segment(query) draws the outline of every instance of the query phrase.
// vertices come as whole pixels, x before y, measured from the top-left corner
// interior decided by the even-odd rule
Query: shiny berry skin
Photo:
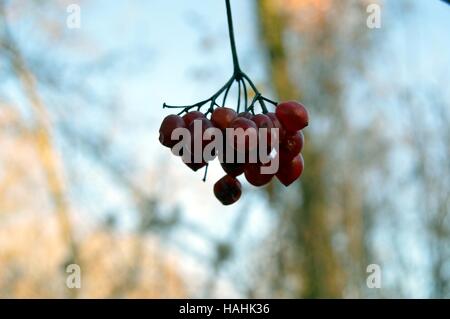
[[[282,140],[280,144],[279,151],[287,158],[292,159],[298,155],[301,151],[303,147],[304,142],[304,138],[303,133],[300,131],[292,135],[286,136],[284,140]]]
[[[239,151],[243,151],[247,152],[256,148],[258,139],[257,132],[257,127],[255,123],[251,120],[242,117],[238,117],[232,122],[229,127],[239,131],[235,131],[236,136],[233,141],[231,141],[234,148]],[[241,138],[236,138],[240,136]]]
[[[273,126],[273,127],[278,129],[278,141],[280,141],[284,139],[286,135],[286,130],[278,119],[275,113],[270,112],[265,115],[267,116],[272,120]]]
[[[164,118],[160,127],[159,132],[159,140],[161,143],[163,145],[170,148],[174,146],[174,145],[178,143],[178,140],[172,140],[171,135],[172,137],[172,132],[177,128],[186,128],[185,124],[183,120],[180,116],[176,115],[168,115],[168,116]]]
[[[198,111],[192,111],[187,113],[182,117],[185,123],[186,127],[190,127],[189,126],[194,120],[199,119],[206,118],[204,114],[202,112]]]
[[[292,133],[296,132],[302,129],[308,125],[309,118],[308,113],[305,107],[301,104],[297,102],[293,101],[283,102],[279,104],[276,108],[276,115],[280,122],[286,130]]]
[[[258,186],[257,187],[265,185],[271,181],[274,175],[275,174],[262,174],[261,171],[261,166],[263,166],[259,163],[250,163],[245,166],[245,176],[248,182],[254,186]]]
[[[250,112],[242,112],[238,114],[238,118],[239,117],[245,118],[251,120],[253,116]]]
[[[232,109],[224,107],[219,107],[214,110],[211,116],[211,121],[215,127],[216,127],[222,130],[226,129],[234,119],[238,116],[236,112]]]
[[[224,205],[230,205],[238,201],[240,197],[242,192],[241,187],[241,183],[234,177],[226,175],[214,184],[214,193],[217,199]]]
[[[301,175],[303,171],[304,165],[303,156],[300,154],[290,161],[291,162],[286,162],[280,159],[280,166],[279,170],[276,175],[278,179],[283,185],[288,186],[298,179]]]
[[[267,115],[261,114],[256,114],[258,115],[254,115],[251,119],[256,124],[258,128],[265,128],[269,129],[273,127],[273,125],[272,121]]]

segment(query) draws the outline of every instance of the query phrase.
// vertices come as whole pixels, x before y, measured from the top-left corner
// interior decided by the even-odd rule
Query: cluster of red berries
[[[224,132],[229,129],[237,130],[241,129],[240,132],[252,132],[257,135],[262,131],[267,135],[267,154],[271,154],[266,161],[261,159],[254,161],[248,161],[250,152],[260,152],[261,143],[252,144],[251,133],[246,135],[241,139],[233,137],[231,141],[225,133],[224,145],[232,145],[234,158],[230,160],[228,151],[213,150],[214,155],[219,156],[222,168],[227,174],[214,184],[214,194],[223,205],[229,205],[238,201],[241,195],[241,184],[236,177],[243,174],[248,182],[255,186],[262,186],[268,184],[275,175],[280,182],[286,186],[290,185],[301,176],[304,164],[301,152],[305,138],[301,130],[308,125],[308,114],[306,108],[298,102],[290,101],[278,104],[275,113],[270,113],[253,115],[248,112],[238,113],[232,109],[224,107],[218,107],[212,112],[209,120],[206,115],[199,111],[188,112],[184,116],[170,115],[165,118],[161,125],[159,139],[162,145],[172,149],[173,153],[182,157],[185,164],[195,171],[207,165],[207,160],[194,161],[194,151],[187,155],[185,150],[178,150],[174,152],[175,147],[179,142],[181,138],[174,138],[173,133],[176,128],[186,128],[190,133],[192,149],[196,139],[199,143],[201,152],[213,141],[205,137],[204,132],[210,128],[214,128]],[[270,166],[273,160],[278,162],[277,170],[269,173],[263,172],[260,168]],[[237,161],[238,153],[244,150],[244,161]],[[197,132],[193,129],[199,126],[198,120],[201,124],[201,132]]]

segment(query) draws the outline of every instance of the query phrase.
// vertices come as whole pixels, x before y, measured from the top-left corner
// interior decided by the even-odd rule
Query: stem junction
[[[226,4],[229,35],[233,61],[233,74],[229,80],[214,94],[209,98],[191,105],[175,106],[164,103],[163,108],[181,109],[178,115],[194,110],[200,111],[203,107],[207,106],[208,107],[205,113],[207,115],[213,112],[216,107],[225,107],[229,93],[233,85],[237,84],[238,90],[238,98],[236,110],[239,114],[241,105],[241,99],[243,99],[243,108],[244,112],[250,112],[255,115],[254,107],[257,103],[259,104],[263,113],[268,113],[268,110],[265,104],[265,101],[276,106],[277,102],[271,100],[263,96],[259,91],[256,86],[246,73],[241,70],[236,47],[231,9],[230,0],[225,0]],[[254,95],[249,104],[249,88],[253,91]],[[217,101],[222,94],[223,96],[220,105]]]

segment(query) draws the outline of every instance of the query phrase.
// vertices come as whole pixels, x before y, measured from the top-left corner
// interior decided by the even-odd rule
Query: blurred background
[[[241,65],[269,99],[302,101],[309,108],[311,121],[306,131],[305,170],[300,181],[286,189],[277,180],[261,190],[243,182],[244,194],[236,206],[224,207],[215,198],[211,187],[223,174],[218,163],[211,165],[207,181],[202,183],[203,171],[193,173],[157,141],[161,120],[170,113],[162,104],[190,104],[211,96],[231,76],[232,68],[224,0],[80,1],[52,0],[0,0],[0,297],[101,298],[247,297],[280,298],[359,297],[450,298],[450,40],[450,7],[440,0],[261,0],[231,1]],[[75,263],[81,267],[81,289],[68,289],[66,266]],[[366,282],[369,264],[380,265],[381,288],[369,288]],[[368,28],[369,4],[381,6],[381,28]],[[80,7],[80,28],[68,28],[67,19]]]

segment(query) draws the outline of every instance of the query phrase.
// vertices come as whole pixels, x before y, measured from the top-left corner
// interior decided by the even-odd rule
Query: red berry
[[[160,127],[159,132],[159,140],[161,143],[163,145],[170,148],[174,146],[174,145],[178,143],[178,140],[174,140],[171,138],[172,134],[173,131],[177,128],[186,128],[185,124],[183,120],[180,116],[176,115],[167,115],[169,116],[165,117]]]
[[[300,153],[303,147],[304,142],[304,138],[303,133],[300,131],[295,134],[284,137],[286,138],[282,141],[281,141],[279,149],[281,153],[283,153],[286,158],[291,159],[292,159]]]
[[[186,127],[190,127],[189,126],[194,120],[198,119],[205,118],[205,116],[202,112],[198,111],[192,111],[187,113],[182,117],[185,123]]]
[[[188,167],[194,171],[196,171],[207,165],[207,163],[204,159],[203,156],[203,152],[201,155],[200,160],[196,159],[194,155],[193,146],[191,141],[190,151],[189,149],[186,153],[187,154],[183,154],[182,159],[182,160]]]
[[[276,136],[279,142],[285,138],[286,134],[286,130],[278,119],[275,113],[270,112],[265,115],[267,116],[272,120],[273,126],[273,127],[278,129],[278,136]]]
[[[231,143],[227,143],[226,135],[224,138],[223,149],[220,153],[219,159],[222,167],[225,172],[229,175],[235,177],[241,175],[244,171],[245,163],[242,161],[246,161],[246,157],[238,163],[238,156],[241,155],[241,156],[246,154],[239,154],[231,145]]]
[[[200,163],[195,163],[191,162],[191,163],[184,162],[186,166],[187,166],[192,170],[195,172],[204,167],[208,163],[204,162]]]
[[[272,120],[266,115],[262,114],[258,114],[254,116],[253,115],[252,121],[257,125],[258,129],[266,129],[267,134],[266,137],[267,148],[266,150],[267,154],[270,154],[273,147],[272,143],[276,138],[276,136],[274,136],[274,132],[272,130],[274,127]],[[262,140],[258,139],[258,144],[261,142],[261,141]],[[259,138],[262,138],[262,136],[259,136]],[[257,133],[260,134],[260,131]]]
[[[258,128],[266,128],[268,129],[273,128],[273,124],[272,121],[267,115],[263,114],[256,114],[258,115],[254,115],[251,120],[256,124]]]
[[[234,141],[230,141],[235,149],[242,152],[243,151],[247,152],[256,148],[257,144],[257,128],[256,124],[252,121],[248,119],[242,117],[238,117],[230,124],[230,128],[233,128],[235,136],[233,137]]]
[[[238,117],[241,117],[251,120],[253,116],[250,112],[242,112],[238,114]]]
[[[275,174],[262,174],[261,172],[261,168],[263,165],[259,163],[250,163],[245,166],[245,176],[248,182],[253,185],[258,187],[261,186],[265,185],[271,181],[274,175]]]
[[[223,169],[227,174],[231,176],[236,177],[244,173],[245,164],[243,163],[231,163],[221,162],[221,165]]]
[[[191,141],[190,149],[186,151],[186,154],[183,154],[182,159],[183,162],[190,168],[194,171],[196,171],[200,169],[205,166],[206,166],[207,162],[205,160],[203,156],[203,146],[201,149],[202,154],[201,152],[199,159],[195,157],[194,148],[193,142]]]
[[[234,177],[226,175],[214,184],[214,193],[217,199],[224,205],[230,205],[238,201],[242,193],[241,188],[241,183]]]
[[[204,117],[202,118],[196,119],[192,121],[188,128],[191,134],[192,142],[194,142],[194,140],[202,145],[202,151],[205,146],[211,142],[211,141],[204,138],[204,134],[207,129],[209,128],[213,128],[214,127],[210,120]],[[198,130],[196,130],[196,126],[197,127],[201,128]]]
[[[191,140],[187,154],[183,154],[183,162],[190,168],[195,171],[203,167],[207,164],[204,158],[203,153],[204,149],[211,141],[203,138],[204,132],[209,128],[213,127],[211,122],[206,118],[200,118],[192,121],[188,128],[190,132],[191,136]],[[200,146],[196,148],[196,144]],[[198,130],[195,128],[199,128]]]
[[[214,126],[222,130],[226,129],[234,119],[238,116],[236,112],[232,109],[224,107],[219,107],[214,110],[211,116],[211,120]]]
[[[279,170],[276,175],[279,180],[283,185],[288,186],[298,179],[301,176],[304,166],[303,158],[301,154],[299,154],[291,161],[287,163],[280,158],[280,166]]]
[[[276,109],[276,115],[279,120],[286,130],[293,133],[298,131],[302,129],[308,125],[308,113],[305,107],[301,104],[297,102],[293,101],[283,102],[278,105]]]
[[[189,152],[189,151],[185,154],[183,154],[182,159],[183,163],[187,166],[194,171],[196,171],[207,165],[207,162],[203,159],[203,155],[200,159],[200,161],[196,161],[198,160],[196,159],[193,152]]]

